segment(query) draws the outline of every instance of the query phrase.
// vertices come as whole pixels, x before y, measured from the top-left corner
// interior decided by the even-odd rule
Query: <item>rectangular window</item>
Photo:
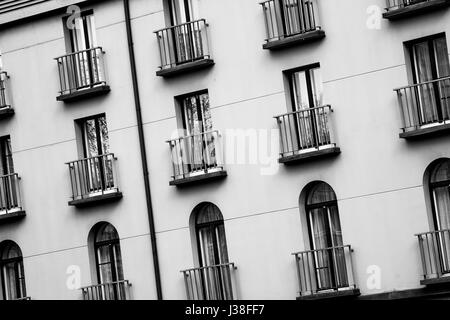
[[[209,100],[209,96],[207,91],[203,91],[179,97],[177,100],[180,107],[180,111],[182,127],[185,133],[181,146],[185,151],[185,157],[184,161],[189,164],[188,171],[192,173],[199,171],[203,172],[205,169],[212,168],[217,166],[216,151],[216,146],[217,132],[213,132],[213,126],[211,116]]]
[[[66,24],[68,28],[68,33],[70,42],[70,46],[71,52],[76,52],[85,50],[93,48],[97,46],[97,42],[95,30],[96,30],[95,25],[94,16],[92,11],[87,11],[81,13],[79,17],[75,18],[75,19],[70,27],[67,20]]]
[[[0,137],[0,215],[3,210],[7,212],[10,210],[18,207],[19,205],[17,181],[17,178],[14,171],[14,167],[11,146],[11,141],[9,135],[4,137]]]
[[[411,93],[417,102],[418,108],[418,120],[421,125],[438,122],[450,119],[450,78],[450,67],[447,44],[445,34],[437,35],[412,41],[406,43],[406,47],[410,58],[410,68],[412,76],[413,90]]]
[[[78,121],[81,133],[81,140],[84,162],[83,162],[86,167],[86,175],[87,183],[89,186],[89,192],[92,193],[99,191],[104,191],[114,187],[114,182],[112,156],[110,154],[109,137],[105,114],[100,115]]]
[[[328,127],[327,113],[328,109],[323,102],[323,87],[319,63],[307,66],[285,72],[289,86],[290,100],[290,107],[292,112],[284,116],[282,120],[284,131],[289,128],[289,132],[282,132],[291,143],[292,150],[305,150],[331,144],[331,139]]]

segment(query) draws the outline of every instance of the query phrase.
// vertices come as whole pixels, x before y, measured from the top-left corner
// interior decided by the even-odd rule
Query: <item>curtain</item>
[[[446,230],[450,229],[450,186],[445,186],[443,187],[438,187],[433,189],[433,198],[435,205],[437,225],[438,230]],[[450,272],[450,236],[449,232],[446,232],[437,234],[438,248],[441,258],[443,272]]]
[[[436,60],[437,76],[439,78],[444,78],[450,76],[450,68],[448,54],[448,50],[445,38],[441,38],[434,40],[435,62]],[[450,119],[450,80],[446,79],[439,82],[439,95],[441,102],[442,117],[446,120]]]
[[[337,287],[348,287],[348,277],[346,261],[344,248],[339,248],[332,251],[334,262],[336,283]],[[328,208],[329,212],[330,230],[331,228],[332,246],[335,247],[341,247],[345,244],[343,244],[342,232],[340,223],[338,210],[337,206],[332,206]]]
[[[421,124],[425,124],[433,122],[437,119],[437,107],[434,88],[433,84],[424,84],[418,86],[416,91],[417,99],[419,104],[418,108],[420,115]],[[424,42],[413,45],[413,51],[415,66],[417,84],[419,84],[433,80],[430,52],[428,42]]]

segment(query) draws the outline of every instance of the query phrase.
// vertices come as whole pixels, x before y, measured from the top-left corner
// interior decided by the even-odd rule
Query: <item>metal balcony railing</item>
[[[115,161],[117,160],[113,154],[107,154],[94,157],[88,158],[66,163],[69,167],[69,171],[72,190],[72,199],[77,200],[84,199],[92,196],[96,196],[119,191],[118,180],[116,173]]]
[[[224,170],[224,162],[222,156],[222,147],[220,139],[221,134],[217,131],[212,131],[178,138],[167,141],[169,143],[172,160],[173,170],[174,173],[173,178],[174,180],[181,179],[195,175]]]
[[[438,279],[445,275],[450,274],[450,230],[441,230],[418,234],[417,233],[419,247],[422,263],[424,280],[434,279]]]
[[[19,182],[20,179],[17,173],[7,174],[9,175],[0,176],[0,215],[12,213],[13,212],[22,211],[22,202],[20,193]]]
[[[96,47],[90,49],[79,51],[55,58],[58,64],[60,84],[60,95],[70,94],[85,89],[93,88],[93,87],[106,84],[104,57],[104,50],[100,47]]]
[[[196,268],[181,271],[184,275],[187,298],[189,300],[232,300],[236,298],[236,294],[234,292],[234,275],[233,273],[236,268],[234,263],[227,263],[218,265]]]
[[[394,89],[397,93],[401,115],[403,119],[403,132],[420,129],[422,126],[441,124],[450,119],[450,77],[446,77],[440,79],[429,81],[400,88]]]
[[[189,22],[155,31],[157,38],[161,59],[161,64],[160,69],[168,69],[185,63],[192,62],[204,59],[211,59],[208,40],[208,25],[205,19],[201,19],[195,21]]]
[[[319,149],[326,146],[336,146],[332,141],[332,137],[329,122],[329,113],[332,112],[331,106],[327,105],[325,106],[317,107],[289,113],[274,117],[277,121],[280,132],[281,148],[280,153],[281,157],[284,157],[315,149]]]
[[[21,298],[15,299],[16,301],[25,300],[32,300],[31,297],[25,297]]]
[[[9,78],[8,74],[4,71],[0,71],[0,110],[10,108],[10,106],[8,100],[6,86],[7,81]]]
[[[264,13],[267,36],[266,41],[268,42],[282,39],[291,36],[321,29],[317,7],[317,0],[269,0],[261,3]]]
[[[333,291],[338,291],[348,289],[356,289],[356,286],[353,273],[352,251],[351,246],[347,245],[323,249],[306,251],[292,254],[295,256],[299,286],[299,290],[300,296],[313,295]]]
[[[389,11],[391,11],[403,8],[416,4],[426,2],[431,2],[436,0],[386,0],[387,4],[386,10]]]
[[[83,300],[131,300],[130,291],[131,283],[127,280],[122,280],[122,281],[100,284],[81,288],[83,296]]]

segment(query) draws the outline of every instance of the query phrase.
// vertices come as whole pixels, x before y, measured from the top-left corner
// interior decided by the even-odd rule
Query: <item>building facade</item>
[[[448,130],[450,126],[449,0],[314,0],[223,1],[209,0],[114,0],[105,1],[5,0],[0,1],[0,48],[2,55],[0,87],[0,256],[2,299],[304,299],[349,298],[367,299],[445,297],[450,293],[450,155]]]

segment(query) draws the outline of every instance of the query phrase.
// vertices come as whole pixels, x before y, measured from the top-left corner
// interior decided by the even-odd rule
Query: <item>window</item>
[[[204,270],[201,274],[203,280],[202,283],[203,296],[207,297],[211,300],[231,300],[233,295],[230,269],[226,266],[229,262],[223,217],[218,207],[210,203],[204,203],[197,207],[194,212],[195,216],[195,231],[197,239],[198,253],[200,266]]]
[[[92,11],[81,12],[80,17],[75,18],[74,23],[74,27],[69,29],[69,33],[70,45],[71,52],[76,52],[85,50],[93,48],[97,45],[96,35],[95,30],[96,30],[95,25],[94,16]]]
[[[419,124],[423,125],[450,119],[450,78],[450,67],[448,55],[448,50],[445,35],[442,34],[430,37],[413,41],[406,44],[410,58],[410,66],[412,74],[412,80],[416,88],[415,94],[418,104],[418,115]]]
[[[5,241],[0,244],[0,262],[1,276],[2,294],[3,300],[13,300],[22,299],[26,297],[25,277],[24,272],[22,253],[18,245],[11,241]]]
[[[17,179],[17,175],[15,175],[14,168],[11,145],[11,141],[9,135],[4,137],[0,137],[0,214],[4,213],[14,208],[18,208],[19,206]]]
[[[307,216],[311,250],[315,250],[314,259],[314,275],[316,279],[317,291],[349,287],[349,282],[342,235],[336,196],[333,190],[328,184],[321,182],[317,182],[311,186],[307,193],[306,200],[306,212]]]
[[[292,125],[290,134],[294,136],[292,138],[295,150],[300,150],[319,147],[318,146],[331,144],[331,139],[326,116],[327,109],[323,104],[323,87],[319,64],[312,65],[285,72],[289,83],[290,100],[293,113],[284,121],[289,121]]]
[[[440,161],[431,168],[431,172],[429,182],[430,199],[432,204],[434,228],[437,232],[435,236],[438,250],[437,254],[440,260],[441,272],[444,273],[450,273],[450,233],[445,230],[450,230],[450,159],[446,159]]]
[[[103,223],[98,228],[95,234],[94,247],[96,262],[97,279],[99,284],[116,284],[124,280],[119,236],[115,228],[110,223]],[[123,285],[112,285],[108,286],[105,286],[101,292],[104,296],[104,299],[109,298],[108,300],[120,300],[125,299],[126,295],[125,288]]]
[[[75,91],[89,88],[101,84],[105,84],[103,72],[103,66],[102,49],[97,46],[97,42],[95,28],[94,16],[92,11],[81,12],[79,17],[75,18],[72,26],[66,18],[63,23],[66,27],[67,45],[68,56],[58,58],[60,72],[60,76],[62,84],[62,94],[66,91]]]
[[[190,172],[199,171],[217,166],[215,142],[218,136],[213,132],[213,128],[210,109],[209,96],[206,90],[201,92],[183,96],[178,99],[181,109],[182,128],[186,133],[185,145],[186,149]]]
[[[87,159],[85,163],[87,167],[87,173],[88,183],[91,191],[110,189],[114,187],[113,166],[113,158],[110,153],[108,128],[107,127],[106,118],[104,114],[84,119],[80,121],[83,154],[82,158]]]
[[[168,0],[168,5],[170,17],[170,27],[176,27],[172,29],[170,33],[171,39],[167,39],[174,44],[173,48],[177,64],[181,64],[205,58],[204,49],[205,36],[201,33],[206,33],[204,21],[199,21],[198,13],[197,0]]]

